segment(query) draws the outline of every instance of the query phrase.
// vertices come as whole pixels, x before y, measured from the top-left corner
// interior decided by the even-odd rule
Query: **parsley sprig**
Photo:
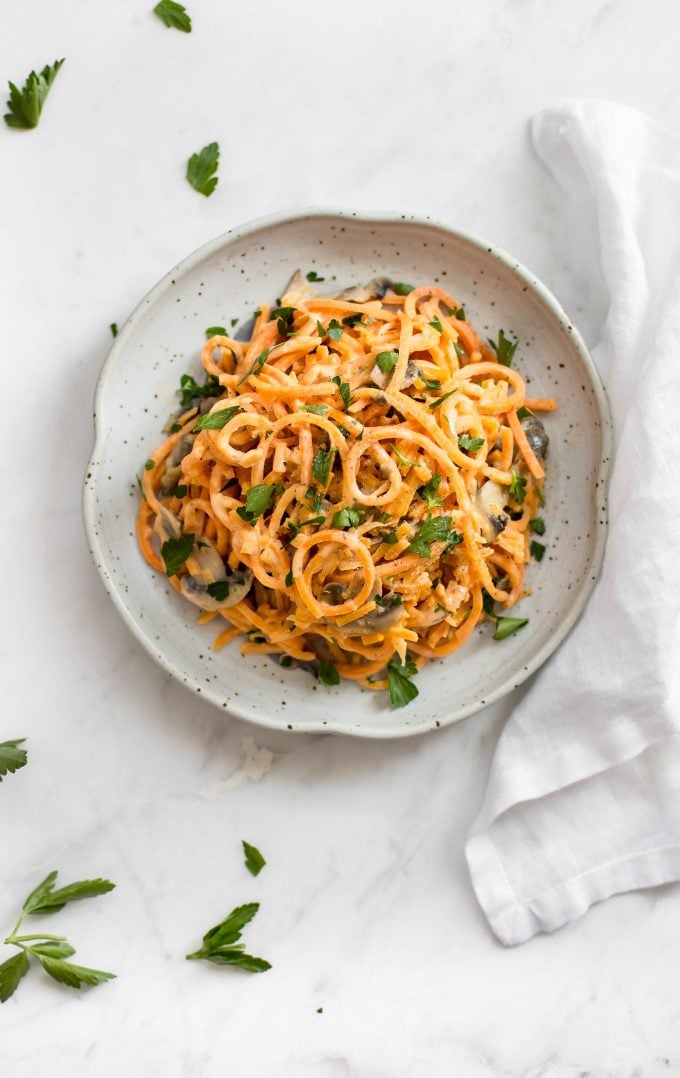
[[[244,520],[252,525],[268,509],[275,494],[283,493],[284,487],[280,484],[256,484],[247,491],[245,506],[236,510],[237,514]]]
[[[181,407],[189,407],[194,399],[219,396],[224,391],[219,381],[215,376],[209,375],[206,381],[203,385],[199,385],[190,374],[183,374],[180,379],[180,387],[179,391]]]
[[[417,672],[417,666],[407,655],[406,662],[402,665],[395,656],[387,663],[387,673],[389,694],[391,703],[394,708],[400,708],[405,706],[418,696],[418,689],[410,680]]]
[[[432,509],[442,505],[444,501],[443,496],[437,493],[439,487],[443,476],[437,471],[426,484],[417,489],[418,495],[426,501],[428,508]]]
[[[25,738],[16,739],[0,742],[0,783],[5,775],[15,772],[26,765],[27,761],[27,751],[19,747],[25,742]]]
[[[495,352],[499,363],[506,366],[511,366],[514,355],[518,346],[518,340],[514,341],[506,337],[503,329],[500,328],[497,341],[488,338],[488,343]]]
[[[439,541],[446,541],[448,548],[457,545],[463,541],[463,537],[461,533],[451,529],[451,516],[430,516],[420,525],[414,538],[407,548],[407,553],[414,553],[426,558],[431,556],[431,543]]]
[[[492,638],[497,641],[503,640],[528,624],[529,619],[523,618],[508,617],[496,614],[493,599],[484,588],[482,595],[483,595],[483,608],[488,617],[496,622],[496,629]]]
[[[22,89],[10,81],[9,83],[10,93],[7,103],[8,111],[4,116],[5,123],[11,128],[21,130],[27,130],[37,128],[43,107],[48,94],[64,61],[63,57],[52,65],[47,65],[38,73],[32,70],[26,79]]]
[[[219,161],[219,146],[217,142],[212,142],[204,147],[197,153],[192,154],[188,161],[186,176],[188,182],[196,191],[208,197],[212,194],[218,183],[217,173]]]
[[[162,20],[166,27],[170,28],[174,28],[187,33],[191,32],[192,26],[190,17],[185,8],[174,0],[159,0],[159,2],[153,9],[154,13]]]
[[[264,959],[245,953],[245,944],[239,942],[245,925],[251,921],[259,910],[259,903],[250,903],[234,908],[224,920],[212,928],[203,936],[202,945],[198,950],[186,955],[187,960],[198,960],[203,959],[219,965],[232,965],[253,973],[262,972],[271,968],[271,964]]]
[[[14,994],[21,980],[29,970],[32,957],[37,959],[45,971],[54,979],[73,988],[80,988],[84,985],[96,985],[116,977],[113,973],[78,965],[67,960],[76,952],[65,936],[44,933],[19,934],[24,920],[29,915],[50,914],[61,910],[67,903],[101,895],[111,891],[115,885],[108,880],[100,879],[77,881],[55,891],[57,870],[51,872],[25,899],[20,915],[11,933],[5,938],[4,943],[18,948],[19,952],[0,965],[0,1002],[4,1002]]]

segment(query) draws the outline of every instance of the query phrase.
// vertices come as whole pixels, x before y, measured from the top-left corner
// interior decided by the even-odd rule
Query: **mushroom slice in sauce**
[[[547,454],[549,443],[549,437],[541,420],[532,414],[524,417],[521,421],[521,425],[531,449],[535,456],[541,461],[545,461]]]
[[[504,512],[507,495],[506,489],[499,484],[492,480],[487,480],[478,491],[476,496],[475,507],[482,523],[482,531],[486,542],[493,542],[506,526],[509,519],[508,515]]]
[[[250,570],[244,569],[228,574],[222,558],[211,544],[202,539],[192,552],[192,558],[198,563],[199,572],[195,574],[186,573],[180,579],[180,586],[182,594],[185,598],[205,611],[216,611],[236,605],[244,599],[250,590],[253,580],[253,574]],[[226,594],[222,599],[208,593],[208,585],[224,582],[227,586]]]
[[[374,610],[343,625],[338,625],[326,619],[327,623],[333,623],[338,632],[346,635],[363,635],[387,631],[400,620],[402,608],[397,596],[389,592]],[[329,582],[322,590],[322,598],[331,605],[340,605],[353,597],[353,590],[349,585],[337,582]],[[380,597],[381,583],[377,583],[373,598]]]
[[[392,283],[387,277],[376,277],[365,284],[351,287],[332,294],[328,297],[330,298],[360,302],[365,302],[375,299],[382,299],[385,295],[392,287]]]
[[[421,375],[422,373],[418,365],[413,361],[409,359],[406,368],[401,388],[406,388],[413,384]],[[392,371],[386,373],[382,371],[376,362],[371,371],[371,379],[375,385],[382,389],[386,388],[392,376]]]
[[[160,483],[160,491],[162,495],[166,495],[176,487],[181,477],[181,462],[192,450],[195,438],[195,434],[186,434],[175,445],[165,461],[166,469]],[[214,400],[208,403],[213,404]]]

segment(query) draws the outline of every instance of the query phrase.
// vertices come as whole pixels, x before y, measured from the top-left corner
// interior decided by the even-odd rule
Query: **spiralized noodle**
[[[275,311],[262,304],[247,343],[220,333],[205,342],[201,359],[209,381],[176,417],[168,437],[152,454],[143,473],[138,520],[139,544],[148,563],[202,609],[199,620],[226,622],[215,641],[216,648],[245,633],[242,651],[280,655],[283,663],[319,663],[366,688],[385,688],[389,663],[416,666],[452,653],[467,641],[491,600],[509,609],[523,596],[531,523],[540,511],[545,458],[522,426],[529,411],[555,409],[554,400],[537,398],[527,401],[524,379],[480,340],[455,298],[437,286],[387,288],[381,298],[358,299],[317,296],[297,274]]]

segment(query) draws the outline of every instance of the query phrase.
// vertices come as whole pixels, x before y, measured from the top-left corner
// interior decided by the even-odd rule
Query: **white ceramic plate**
[[[610,424],[605,396],[595,368],[575,328],[549,291],[507,254],[477,238],[426,219],[316,210],[260,220],[227,233],[188,257],[151,290],[116,337],[99,379],[95,405],[96,441],[85,484],[84,511],[91,552],[110,597],[135,635],[166,670],[202,697],[233,714],[267,727],[377,737],[401,737],[433,729],[463,718],[519,685],[548,658],[576,621],[593,586],[602,557],[606,527],[606,482],[610,443]],[[547,468],[546,557],[528,568],[528,584],[534,591],[514,612],[530,619],[528,627],[504,641],[494,642],[489,622],[479,627],[465,647],[446,660],[431,662],[418,676],[419,697],[403,710],[391,710],[386,693],[365,692],[348,683],[332,689],[319,685],[306,671],[281,669],[272,658],[240,655],[238,640],[217,653],[211,650],[215,626],[197,626],[195,612],[140,556],[133,531],[138,498],[135,476],[161,438],[161,427],[176,405],[179,376],[187,370],[197,376],[205,327],[248,318],[260,302],[275,300],[296,268],[317,270],[329,291],[381,275],[414,283],[438,282],[461,301],[477,331],[495,337],[500,326],[520,340],[515,363],[536,395],[558,397],[560,409],[545,420],[551,441]]]

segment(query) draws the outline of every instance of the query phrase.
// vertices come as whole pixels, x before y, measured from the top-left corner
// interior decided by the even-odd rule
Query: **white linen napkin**
[[[609,309],[601,340],[592,353],[607,387],[614,420],[615,451],[609,498],[610,530],[601,577],[577,626],[540,674],[510,718],[497,746],[485,799],[465,849],[476,894],[495,934],[506,946],[521,943],[540,931],[551,932],[612,894],[680,879],[680,254],[680,141],[636,110],[604,102],[573,102],[541,112],[531,124],[534,147],[564,189],[565,229],[569,227],[567,211],[580,212],[590,199],[599,235],[602,271],[609,294]]]

